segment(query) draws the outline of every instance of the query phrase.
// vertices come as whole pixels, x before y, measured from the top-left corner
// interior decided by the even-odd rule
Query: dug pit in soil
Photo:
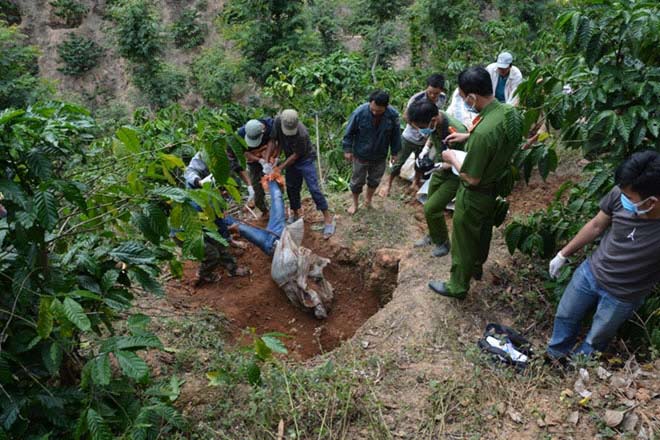
[[[324,275],[334,288],[334,298],[328,318],[324,320],[317,320],[310,311],[301,310],[288,301],[284,293],[271,278],[271,258],[251,244],[240,256],[235,253],[239,265],[249,268],[252,273],[245,277],[229,277],[226,271],[218,269],[223,278],[217,283],[194,287],[198,263],[187,262],[184,266],[184,276],[182,280],[173,280],[168,283],[168,298],[178,309],[191,309],[208,308],[225,316],[231,323],[229,330],[234,341],[240,344],[249,341],[244,330],[253,326],[257,333],[280,332],[291,336],[283,339],[292,356],[299,359],[305,359],[331,350],[353,335],[362,324],[390,299],[397,282],[399,257],[395,251],[381,250],[371,257],[354,255],[346,248],[340,248],[322,239],[320,233],[311,230],[310,225],[306,223],[303,245],[319,255],[330,259],[331,263],[324,269]]]

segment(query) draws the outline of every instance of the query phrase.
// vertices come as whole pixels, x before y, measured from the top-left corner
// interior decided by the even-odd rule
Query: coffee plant
[[[180,48],[190,49],[203,45],[208,29],[207,25],[199,22],[199,12],[195,9],[187,9],[181,14],[180,18],[176,21],[172,27],[172,32],[176,46]]]
[[[13,1],[9,0],[0,0],[0,21],[4,21],[10,25],[16,25],[20,24],[22,20],[21,13],[17,5]]]
[[[513,221],[505,231],[506,241],[511,253],[517,250],[527,254],[549,258],[591,218],[598,212],[598,202],[613,186],[613,172],[616,166],[636,151],[647,149],[660,150],[660,114],[657,103],[660,98],[660,36],[657,31],[660,11],[658,3],[638,0],[628,0],[621,2],[595,2],[585,7],[568,11],[558,17],[556,27],[564,36],[564,53],[552,64],[534,69],[519,89],[522,104],[527,110],[525,117],[527,128],[537,119],[560,133],[560,137],[549,136],[545,142],[551,148],[559,142],[569,149],[580,149],[591,162],[585,169],[588,178],[579,185],[566,184],[545,211],[536,213],[526,219]],[[660,347],[660,321],[653,317],[658,315],[657,301],[652,298],[639,314],[645,323],[645,338],[657,351]],[[567,266],[558,281],[547,283],[559,293],[570,278],[572,268]],[[555,163],[555,158],[549,155],[545,162]],[[524,161],[534,153],[524,153]],[[569,189],[568,197],[563,197]]]
[[[158,15],[146,0],[128,0],[119,4],[112,9],[112,14],[116,23],[115,33],[120,54],[131,61],[146,63],[150,62],[162,54],[164,42],[163,32]]]
[[[38,61],[39,52],[36,47],[24,44],[26,37],[15,27],[6,25],[0,20],[0,59],[3,59],[0,63],[0,110],[12,106],[23,106],[33,102],[37,97],[49,95],[49,87],[38,78]]]
[[[185,74],[173,66],[164,63],[155,59],[152,63],[136,64],[133,71],[133,82],[146,98],[149,104],[155,108],[163,108],[170,104],[175,102],[186,93],[187,87],[187,80]]]
[[[148,329],[149,317],[129,313],[135,293],[163,295],[158,277],[163,264],[177,277],[182,273],[181,263],[175,256],[170,230],[176,230],[184,258],[204,258],[203,234],[217,235],[213,221],[225,208],[228,202],[209,186],[196,191],[180,189],[176,177],[185,165],[177,155],[181,147],[204,151],[218,183],[228,183],[229,166],[225,150],[228,141],[219,132],[232,132],[224,117],[207,111],[195,115],[170,109],[166,119],[145,120],[141,127],[123,126],[112,137],[95,139],[96,126],[85,109],[68,104],[45,103],[22,109],[8,109],[0,113],[0,165],[5,173],[0,178],[0,186],[8,216],[0,220],[0,288],[4,293],[0,301],[0,435],[4,438],[65,438],[106,439],[116,437],[155,438],[184,428],[185,422],[170,404],[178,394],[178,382],[156,385],[141,352],[162,349],[161,341]],[[204,209],[200,215],[189,203],[194,200]],[[238,198],[235,186],[227,184],[226,191]],[[116,327],[117,319],[125,320],[125,326]]]
[[[92,39],[71,33],[57,48],[60,58],[64,66],[57,69],[66,75],[75,76],[80,76],[92,69],[98,64],[98,60],[103,56],[104,50]]]
[[[660,37],[657,33],[659,7],[655,3],[633,0],[606,6],[597,4],[583,10],[572,10],[561,15],[557,21],[557,28],[565,33],[565,53],[555,64],[535,69],[520,87],[521,104],[528,109],[525,118],[527,128],[540,117],[550,128],[560,130],[560,138],[548,137],[546,143],[555,144],[560,142],[568,148],[580,148],[586,156],[594,160],[589,169],[598,170],[594,176],[586,185],[587,190],[572,194],[568,201],[569,206],[591,206],[586,210],[579,209],[583,216],[571,219],[580,225],[597,212],[597,201],[614,185],[611,177],[613,168],[635,151],[652,148],[660,149],[660,115],[655,104],[660,98],[660,70],[654,63],[658,60]],[[525,253],[539,252],[548,257],[564,237],[560,235],[543,245],[537,238],[534,246],[525,246]],[[549,239],[557,233],[540,225],[526,230],[530,233],[514,243],[524,243],[531,234],[540,233]],[[524,162],[536,153],[532,151],[518,156]],[[549,155],[545,162],[556,163],[556,159]],[[519,230],[514,222],[511,231]],[[547,209],[558,209],[555,204]]]
[[[210,104],[217,105],[221,105],[231,98],[233,86],[238,83],[241,79],[239,74],[240,66],[231,61],[222,47],[214,47],[203,51],[193,62],[191,66],[191,83],[198,93]]]
[[[251,76],[262,82],[277,68],[288,66],[291,61],[291,54],[295,53],[298,59],[316,53],[320,50],[321,44],[318,36],[312,31],[309,16],[304,13],[306,2],[299,0],[278,0],[267,2],[252,0],[229,0],[223,9],[224,30],[226,37],[235,42],[245,61],[243,69]]]
[[[58,17],[64,20],[67,27],[78,27],[82,22],[84,17],[88,12],[88,7],[76,0],[55,0],[49,3],[53,8],[53,13]]]

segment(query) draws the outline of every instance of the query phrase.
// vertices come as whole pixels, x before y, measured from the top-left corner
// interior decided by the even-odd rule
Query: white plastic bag
[[[333,296],[333,289],[331,285],[323,276],[323,270],[330,260],[316,255],[309,249],[301,246],[304,232],[304,220],[300,219],[285,228],[275,250],[271,267],[271,276],[278,286],[283,289],[289,300],[293,303],[304,308],[313,308],[316,318],[326,318]]]
[[[415,158],[414,153],[411,153],[402,166],[400,172],[400,177],[409,181],[413,181],[415,174]]]
[[[424,183],[421,188],[417,191],[416,195],[416,199],[422,204],[425,204],[428,199],[428,192],[430,181],[432,179],[427,179]]]

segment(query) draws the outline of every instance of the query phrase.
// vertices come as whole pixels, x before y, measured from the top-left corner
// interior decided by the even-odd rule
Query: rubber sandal
[[[323,233],[323,237],[326,241],[327,240],[335,233],[336,229],[336,226],[334,218],[331,224],[327,224],[324,226]]]

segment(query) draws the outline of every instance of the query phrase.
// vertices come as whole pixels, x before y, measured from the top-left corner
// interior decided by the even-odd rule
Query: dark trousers
[[[315,161],[311,158],[300,159],[295,162],[286,169],[286,187],[291,209],[296,210],[301,209],[301,194],[303,178],[305,182],[318,210],[323,211],[328,210],[328,204],[324,196],[320,189],[318,175],[315,166]]]
[[[209,236],[205,235],[204,240],[204,258],[199,267],[198,272],[198,276],[201,278],[209,277],[218,266],[223,265],[232,275],[235,274],[237,267],[236,259],[230,254],[226,246],[225,246]]]
[[[255,193],[255,204],[258,209],[263,213],[268,212],[268,207],[266,203],[265,194],[264,190],[260,183],[263,176],[263,172],[262,165],[258,162],[251,162],[247,163],[248,169]]]

